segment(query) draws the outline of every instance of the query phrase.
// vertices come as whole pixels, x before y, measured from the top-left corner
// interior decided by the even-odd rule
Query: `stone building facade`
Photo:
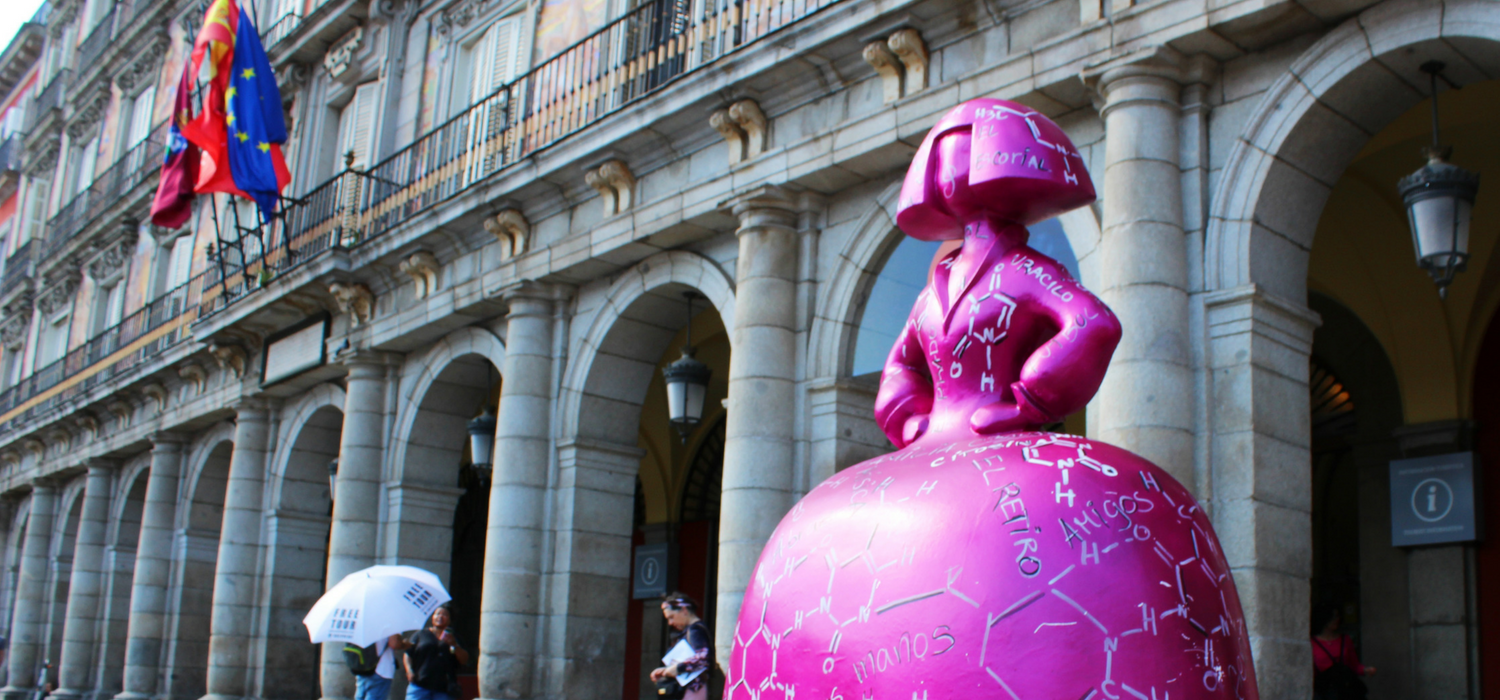
[[[1402,456],[1473,450],[1500,462],[1497,328],[1500,275],[1491,275],[1500,205],[1494,187],[1480,188],[1469,267],[1442,300],[1415,264],[1395,181],[1420,165],[1432,94],[1420,64],[1443,60],[1439,113],[1458,164],[1500,173],[1500,5],[1482,0],[379,0],[266,0],[249,6],[277,71],[292,137],[285,149],[295,177],[282,218],[262,226],[247,206],[203,196],[188,227],[168,231],[146,223],[176,82],[204,10],[182,0],[63,0],[43,9],[0,56],[0,217],[6,255],[0,285],[0,603],[9,699],[52,681],[60,698],[350,698],[354,684],[336,650],[311,646],[299,621],[326,586],[369,564],[416,564],[440,574],[454,592],[460,640],[476,652],[466,694],[483,698],[639,698],[664,638],[652,601],[631,599],[634,548],[664,542],[676,549],[675,584],[706,602],[723,662],[760,546],[799,496],[839,469],[891,449],[870,417],[879,364],[936,250],[903,237],[892,221],[901,177],[922,136],[943,112],[974,96],[1013,99],[1055,119],[1084,154],[1101,201],[1035,228],[1035,244],[1065,264],[1120,315],[1126,334],[1098,398],[1062,426],[1148,456],[1192,489],[1213,518],[1238,584],[1264,698],[1310,698],[1308,614],[1314,600],[1338,601],[1381,698],[1500,698],[1500,554],[1495,543],[1392,548],[1387,462]],[[661,371],[689,342],[713,371],[703,423],[680,439],[669,425]],[[471,455],[467,426],[488,410],[497,418],[493,455]],[[734,689],[734,698],[795,696],[796,678],[783,689]],[[1479,498],[1495,514],[1499,478]]]

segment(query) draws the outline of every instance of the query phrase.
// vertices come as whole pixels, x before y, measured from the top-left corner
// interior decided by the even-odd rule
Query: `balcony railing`
[[[113,6],[110,11],[102,18],[91,32],[79,45],[76,64],[81,71],[86,71],[98,59],[113,37],[113,31],[117,9]]]
[[[158,298],[84,344],[71,350],[61,359],[44,366],[0,394],[0,436],[10,432],[24,419],[40,416],[105,382],[120,377],[190,337],[188,327],[197,318],[203,289],[203,279],[201,275]]]
[[[71,70],[65,69],[54,76],[48,84],[37,93],[33,105],[26,112],[22,132],[27,133],[31,132],[37,121],[45,114],[51,111],[62,107],[66,88],[71,78]]]
[[[132,148],[113,165],[93,181],[87,189],[77,195],[65,205],[48,221],[45,243],[40,259],[45,260],[60,250],[72,239],[134,189],[157,175],[164,155],[164,145],[169,129],[169,122],[163,122],[144,140]]]
[[[292,269],[332,246],[351,247],[376,238],[416,215],[460,193],[509,166],[570,136],[673,82],[777,30],[833,4],[838,0],[711,0],[695,15],[686,0],[652,0],[613,22],[485,98],[365,172],[345,171],[312,191],[306,198],[288,204],[281,215],[259,229],[258,256],[246,256],[242,264],[225,264],[223,295],[207,316],[260,285],[251,283]]]
[[[6,258],[4,274],[0,281],[0,296],[8,295],[15,288],[31,278],[33,273],[33,263],[32,254],[34,249],[33,242],[29,240],[16,249],[11,255]]]
[[[265,47],[270,48],[275,46],[292,35],[302,23],[303,18],[296,13],[288,12],[279,18],[263,31],[263,36],[262,40]]]

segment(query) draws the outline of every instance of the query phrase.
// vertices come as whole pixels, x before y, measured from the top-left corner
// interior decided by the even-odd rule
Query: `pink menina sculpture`
[[[1038,429],[1083,407],[1097,390],[1122,330],[1112,312],[1054,261],[1027,247],[1027,225],[1094,201],[1095,195],[1081,158],[1059,127],[1025,106],[986,98],[954,108],[929,133],[906,176],[897,221],[906,234],[926,240],[963,239],[963,247],[941,260],[887,361],[876,403],[876,419],[899,451],[845,469],[814,489],[784,518],[764,550],[741,608],[726,684],[731,700],[798,698],[805,700],[936,700],[983,697],[1017,700],[1167,700],[1171,698],[1259,698],[1238,596],[1214,531],[1190,493],[1160,468],[1135,455],[1104,443]]]

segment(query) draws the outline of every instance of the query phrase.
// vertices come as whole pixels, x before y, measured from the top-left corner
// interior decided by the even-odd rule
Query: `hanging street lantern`
[[[495,415],[486,407],[482,414],[470,420],[467,427],[469,433],[472,468],[476,470],[482,478],[488,478],[492,467],[492,459],[497,423]]]
[[[1469,246],[1469,233],[1473,206],[1476,199],[1480,176],[1447,162],[1453,149],[1439,144],[1436,83],[1445,65],[1437,60],[1421,65],[1421,70],[1429,74],[1432,87],[1432,123],[1433,143],[1422,152],[1428,160],[1426,165],[1402,179],[1398,187],[1408,214],[1418,265],[1427,271],[1438,286],[1440,297],[1446,298],[1446,292],[1456,273],[1465,270]]]
[[[338,469],[339,460],[335,458],[328,463],[329,495],[330,501],[335,500],[336,480]]]
[[[692,301],[701,295],[691,291],[683,294],[688,302],[688,316],[687,339],[680,358],[663,369],[664,380],[666,385],[670,420],[684,443],[692,432],[701,422],[703,414],[708,384],[713,371],[694,357],[695,349],[691,342]]]

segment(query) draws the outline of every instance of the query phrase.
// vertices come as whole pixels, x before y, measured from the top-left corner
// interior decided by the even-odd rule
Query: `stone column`
[[[739,218],[735,313],[731,337],[733,351],[730,361],[721,503],[715,635],[718,659],[729,660],[740,607],[761,550],[794,500],[794,425],[796,345],[796,283],[798,251],[797,210],[793,194],[776,187],[761,187],[732,200],[732,212]]]
[[[538,696],[532,677],[536,669],[536,643],[545,527],[544,514],[550,456],[549,448],[552,384],[553,299],[546,289],[531,283],[523,283],[503,294],[509,306],[501,395],[493,460],[494,465],[488,516],[478,667],[480,698],[528,698]]]
[[[6,660],[8,664],[8,684],[0,693],[5,700],[25,700],[31,696],[37,679],[36,672],[44,653],[42,646],[46,616],[46,582],[48,577],[50,540],[57,503],[57,489],[48,482],[37,480],[33,484],[22,554],[22,559]]]
[[[1194,486],[1194,382],[1191,357],[1187,247],[1184,235],[1179,130],[1182,113],[1179,101],[1183,76],[1182,59],[1169,49],[1155,49],[1103,65],[1085,74],[1102,95],[1106,138],[1098,293],[1119,318],[1124,332],[1102,385],[1089,410],[1100,439],[1135,452],[1164,468],[1192,492]]]
[[[245,399],[236,408],[236,426],[225,499],[214,584],[207,677],[207,698],[214,700],[238,700],[246,694],[249,657],[253,650],[252,640],[257,568],[259,557],[263,491],[269,433],[268,410],[259,400]]]
[[[157,693],[159,666],[164,642],[166,604],[170,579],[178,486],[182,457],[183,438],[170,432],[152,435],[153,447],[134,569],[127,637],[123,689],[115,700],[143,700]]]
[[[375,564],[385,422],[387,358],[376,353],[359,353],[344,362],[348,369],[345,401],[329,545],[326,582],[330,589],[346,576]],[[343,659],[341,642],[323,644],[321,675],[322,696],[328,699],[350,698],[354,694],[355,682]]]
[[[96,630],[104,591],[104,548],[109,515],[109,498],[115,463],[103,460],[89,460],[81,517],[75,541],[75,549],[70,577],[59,670],[58,689],[54,695],[65,700],[80,699],[91,692]]]
[[[1212,432],[1213,522],[1240,597],[1262,698],[1309,698],[1313,687],[1308,631],[1310,580],[1312,571],[1310,403],[1308,397],[1309,357],[1318,316],[1302,304],[1272,297],[1255,285],[1205,294],[1205,302],[1213,401],[1210,426]]]

